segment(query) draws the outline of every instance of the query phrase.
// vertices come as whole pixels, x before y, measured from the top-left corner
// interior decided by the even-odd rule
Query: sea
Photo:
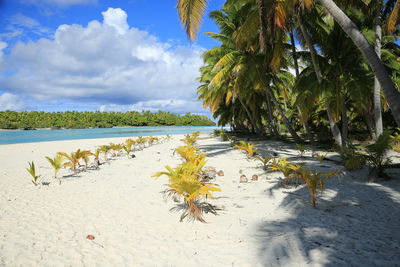
[[[105,128],[75,129],[46,130],[42,129],[38,130],[22,130],[0,131],[0,145],[5,144],[27,143],[64,140],[87,139],[122,137],[149,136],[188,134],[193,132],[210,133],[217,129],[221,129],[220,127],[212,126],[161,126],[151,127],[145,126],[143,127],[127,127]]]

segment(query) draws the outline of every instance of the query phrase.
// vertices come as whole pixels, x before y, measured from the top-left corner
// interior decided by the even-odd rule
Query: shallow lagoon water
[[[9,131],[0,131],[0,144],[7,144],[26,143],[63,140],[86,139],[121,137],[146,136],[185,134],[187,134],[198,131],[204,133],[209,133],[219,128],[215,126],[161,126],[151,127],[145,126],[147,127],[132,127],[110,128],[80,129],[45,130],[31,130],[23,131],[25,130]]]

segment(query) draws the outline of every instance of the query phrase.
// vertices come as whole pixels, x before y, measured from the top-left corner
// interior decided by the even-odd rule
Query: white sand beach
[[[63,177],[61,185],[52,176],[54,171],[43,156],[53,156],[58,151],[71,152],[79,148],[92,150],[102,144],[122,142],[125,138],[78,140],[6,145],[0,145],[0,266],[278,266],[400,266],[400,169],[387,170],[395,179],[378,183],[366,183],[367,170],[348,172],[332,177],[326,184],[326,190],[318,199],[317,209],[311,207],[306,186],[284,188],[280,183],[281,173],[264,171],[259,162],[248,160],[244,152],[230,148],[229,143],[202,133],[197,146],[207,154],[208,165],[224,171],[224,176],[217,176],[215,182],[222,191],[213,193],[214,198],[207,201],[219,208],[218,215],[205,214],[206,223],[185,221],[179,222],[180,214],[170,210],[178,204],[171,200],[165,201],[162,193],[168,180],[164,177],[156,179],[151,177],[155,172],[163,171],[165,165],[175,166],[181,161],[172,151],[181,144],[182,136],[173,136],[171,140],[134,152],[137,158],[129,159],[125,156],[113,158],[96,170],[89,170],[70,177]],[[255,142],[265,155],[275,153],[296,162],[305,161],[308,166],[328,171],[343,170],[343,166],[325,160],[321,165],[308,151],[303,159],[298,158],[298,152],[294,145],[272,141]],[[35,187],[25,169],[32,160],[36,163],[38,173],[43,175],[43,184]],[[254,173],[260,176],[258,180],[239,184],[240,170],[250,179]],[[72,174],[64,168],[59,175],[66,176]],[[96,239],[88,240],[86,235],[93,235]],[[400,162],[399,158],[393,157],[395,162]]]

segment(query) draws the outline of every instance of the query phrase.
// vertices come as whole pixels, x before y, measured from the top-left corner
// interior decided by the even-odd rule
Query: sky
[[[0,0],[0,110],[13,110],[64,111],[68,110],[87,111],[125,111],[160,110],[183,114],[187,112],[211,116],[197,99],[196,91],[199,84],[196,80],[202,63],[201,54],[207,49],[214,47],[218,44],[203,33],[217,31],[216,26],[206,15],[196,41],[189,42],[183,29],[180,24],[175,6],[177,0],[7,0]],[[221,7],[224,0],[210,0],[207,12]]]

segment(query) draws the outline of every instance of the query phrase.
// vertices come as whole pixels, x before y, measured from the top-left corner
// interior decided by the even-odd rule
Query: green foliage
[[[108,145],[103,145],[101,146],[97,149],[100,149],[98,150],[104,153],[104,160],[107,161],[107,155],[108,153],[111,149],[112,148]]]
[[[63,164],[64,167],[70,167],[73,171],[75,175],[78,171],[77,167],[81,166],[79,162],[81,160],[80,159],[87,158],[91,153],[90,151],[86,150],[82,150],[78,149],[70,154],[68,154],[64,152],[58,152],[57,155],[59,155],[63,157],[68,161]],[[86,159],[85,160],[86,163]]]
[[[303,157],[304,153],[308,150],[306,146],[302,144],[298,143],[297,145],[296,143],[296,146],[299,151],[299,156],[302,157]]]
[[[356,170],[360,169],[365,165],[366,161],[364,156],[362,155],[356,154],[354,155],[349,157],[343,161],[344,165],[344,167],[348,170],[353,171],[351,170]]]
[[[47,156],[45,157],[54,169],[54,178],[57,178],[57,174],[59,170],[63,167],[63,156],[57,154],[53,159]]]
[[[167,112],[159,111],[156,113],[151,113],[147,111],[141,112],[128,112],[124,113],[118,112],[78,112],[74,111],[68,112],[60,112],[52,113],[32,111],[28,112],[0,111],[0,129],[23,129],[46,128],[60,129],[61,128],[110,128],[114,126],[202,126],[213,126],[216,124],[205,116],[196,115],[188,113],[182,116]]]
[[[269,155],[270,156],[261,157],[257,157],[253,159],[259,161],[263,164],[263,168],[266,170],[268,168],[268,164],[274,159],[274,157]]]
[[[301,179],[306,183],[311,200],[312,205],[315,209],[317,202],[317,197],[318,193],[324,190],[324,184],[326,180],[332,176],[337,174],[341,172],[340,171],[332,172],[318,172],[314,169],[310,170],[306,168],[302,167],[299,168],[295,167],[289,167],[291,168],[296,172],[297,176]]]
[[[213,135],[216,137],[220,136],[220,135],[222,131],[217,129],[216,128],[213,132]]]
[[[184,143],[188,146],[192,146],[196,143],[197,139],[197,137],[195,136],[190,135],[188,134],[189,135],[185,135]]]
[[[220,131],[220,137],[221,137],[223,141],[228,141],[229,140],[229,136],[226,131]]]
[[[242,141],[240,141],[239,144],[238,144],[233,147],[237,149],[244,150],[246,152],[249,157],[253,157],[253,155],[259,150],[253,146],[255,145],[253,144],[248,142]]]
[[[27,172],[32,176],[32,182],[36,187],[38,183],[37,184],[39,177],[40,179],[41,175],[37,175],[36,172],[35,166],[33,160],[32,162],[28,162],[29,164],[29,168],[26,168]]]
[[[185,141],[186,145],[178,147],[175,151],[182,157],[183,162],[175,168],[169,166],[165,166],[167,171],[155,173],[152,177],[156,177],[157,178],[164,175],[168,177],[169,179],[168,189],[164,192],[169,196],[178,199],[183,197],[186,208],[181,216],[181,221],[187,217],[204,222],[205,221],[202,215],[205,205],[209,211],[215,214],[215,211],[212,206],[204,202],[200,204],[199,199],[202,198],[212,197],[211,192],[221,190],[213,184],[207,183],[202,180],[203,169],[206,163],[206,154],[202,153],[197,153],[199,149],[193,146],[194,143],[198,136],[196,132],[194,134],[186,136]]]
[[[366,163],[365,156],[357,152],[355,146],[349,143],[347,147],[343,147],[339,152],[340,155],[343,161],[343,164],[346,169],[351,171],[354,170],[361,169],[365,164]]]
[[[324,154],[315,153],[314,155],[319,161],[321,163],[326,159],[327,153],[323,155]]]
[[[284,179],[283,183],[286,185],[291,184],[295,181],[299,182],[299,178],[296,171],[300,169],[305,163],[295,164],[290,163],[287,159],[288,158],[280,158],[277,160],[274,158],[272,161],[271,166],[267,167],[274,171],[280,171],[284,175]]]
[[[378,138],[375,143],[370,145],[366,146],[367,153],[368,153],[367,157],[367,161],[377,170],[378,177],[380,177],[384,175],[384,165],[389,163],[390,161],[391,160],[387,158],[387,153],[390,148],[391,150],[391,145],[390,140],[391,142],[390,132],[388,131],[384,131]]]

